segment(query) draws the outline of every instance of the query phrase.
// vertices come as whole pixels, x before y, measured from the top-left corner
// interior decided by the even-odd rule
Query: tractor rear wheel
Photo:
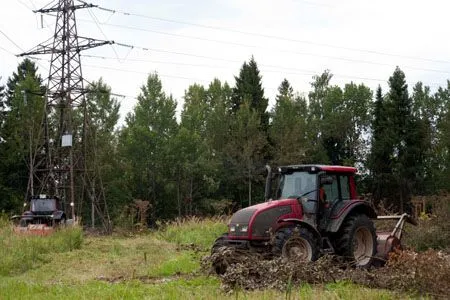
[[[355,264],[356,267],[360,267],[367,268],[371,266],[374,261],[377,245],[375,228],[373,223],[366,215],[361,214],[348,217],[344,222],[339,230],[336,242],[336,252],[348,259]]]
[[[273,247],[273,253],[281,256],[290,260],[294,259],[295,260],[313,261],[317,260],[318,252],[318,243],[315,237],[308,229],[300,227],[293,228],[284,228],[279,230],[275,235],[275,239]]]

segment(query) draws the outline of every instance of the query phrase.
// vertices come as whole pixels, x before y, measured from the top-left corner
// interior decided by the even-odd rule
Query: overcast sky
[[[277,88],[285,77],[299,93],[308,93],[312,75],[328,69],[334,74],[332,84],[343,85],[351,81],[365,84],[374,89],[380,84],[386,91],[388,79],[397,65],[405,72],[410,87],[419,80],[434,90],[439,86],[444,86],[450,77],[450,1],[350,0],[322,0],[318,1],[284,0],[273,1],[227,0],[190,1],[182,0],[86,0],[105,8],[115,10],[115,13],[94,8],[76,10],[78,35],[127,44],[135,47],[107,46],[84,51],[82,58],[83,76],[91,82],[102,77],[115,93],[126,96],[120,97],[122,118],[135,105],[137,96],[149,73],[158,72],[165,92],[174,96],[181,107],[185,90],[193,83],[207,85],[216,77],[234,86],[234,79],[243,63],[253,55],[259,66],[266,95],[273,106]],[[54,31],[55,18],[51,16],[35,14],[31,11],[45,6],[52,0],[2,0],[0,6],[0,81],[3,85],[22,59],[12,55],[27,51],[51,37]],[[43,78],[48,76],[49,56],[41,56],[38,66]]]

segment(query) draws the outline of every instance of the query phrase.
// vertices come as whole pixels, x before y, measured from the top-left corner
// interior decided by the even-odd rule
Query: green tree
[[[233,172],[232,182],[234,182],[236,191],[235,200],[239,199],[242,205],[251,205],[254,199],[262,199],[262,194],[263,186],[261,185],[262,179],[262,171],[264,167],[264,150],[267,145],[267,140],[261,129],[260,117],[259,113],[251,108],[250,101],[242,103],[241,107],[232,121],[230,131],[229,141],[226,148],[227,161],[231,171]],[[253,190],[254,183],[258,184],[256,190],[259,194],[255,197]],[[242,202],[247,198],[247,203]],[[247,193],[247,197],[245,197],[245,190]]]
[[[185,92],[185,100],[183,110],[181,114],[181,122],[179,131],[173,141],[172,147],[174,164],[176,165],[178,210],[178,214],[182,215],[182,206],[185,214],[191,214],[201,208],[205,200],[214,189],[215,185],[214,180],[217,164],[212,151],[208,146],[207,133],[207,117],[211,111],[205,89],[201,86],[194,84]]]
[[[391,184],[393,182],[392,173],[391,157],[392,155],[392,135],[390,132],[391,128],[388,121],[386,102],[383,96],[381,86],[377,87],[375,101],[373,105],[373,118],[371,128],[372,128],[370,156],[368,164],[371,175],[371,191],[373,195],[375,205],[377,206],[384,197],[387,197],[392,189]]]
[[[251,109],[258,113],[263,130],[267,130],[269,118],[267,113],[268,99],[264,97],[264,90],[262,87],[262,78],[256,62],[252,56],[249,62],[244,62],[244,63],[240,70],[239,76],[235,78],[236,84],[233,90],[232,104],[231,108],[233,112],[236,112],[245,101],[248,101]]]
[[[371,90],[363,84],[357,85],[353,82],[345,85],[344,90],[337,86],[330,86],[330,82],[332,75],[326,70],[322,75],[313,77],[314,81],[311,83],[313,90],[309,93],[308,120],[308,139],[312,144],[309,157],[315,162],[352,165],[359,163],[360,166],[364,161],[367,143],[364,137],[367,134],[370,123],[370,104],[372,96]]]
[[[121,179],[120,164],[117,151],[117,133],[115,129],[119,119],[119,113],[120,105],[117,99],[111,96],[111,88],[100,79],[91,83],[88,88],[89,92],[86,95],[86,135],[83,139],[83,145],[86,149],[85,154],[86,166],[95,173],[86,194],[90,195],[91,201],[95,199],[94,205],[102,204],[105,199],[108,203],[108,207],[115,217],[119,212],[126,200],[125,196],[127,195],[125,187]],[[92,206],[85,206],[83,209],[85,221],[89,220],[92,215]],[[109,213],[108,211],[104,212],[99,208],[96,210],[101,212],[100,217],[101,219],[104,213]]]
[[[327,69],[319,76],[313,76],[313,82],[311,82],[312,91],[308,92],[308,107],[307,130],[307,139],[310,144],[310,150],[306,156],[310,158],[310,163],[330,163],[330,160],[324,147],[322,133],[322,126],[325,115],[324,110],[324,102],[327,95],[332,75]]]
[[[206,116],[206,133],[205,138],[207,139],[210,150],[215,155],[220,157],[223,154],[225,145],[226,145],[230,129],[231,116],[228,111],[232,100],[232,90],[226,82],[222,84],[219,79],[215,79],[210,84],[206,92],[207,104],[209,108],[208,113]]]
[[[392,128],[391,132],[392,150],[391,154],[392,168],[392,174],[397,182],[397,191],[391,195],[392,202],[402,213],[408,205],[415,185],[423,175],[424,143],[426,136],[423,123],[412,114],[413,103],[409,95],[404,73],[397,67],[393,74],[389,79],[389,85],[390,89],[387,95],[387,105],[388,125]]]
[[[298,163],[302,163],[307,161],[306,153],[310,144],[307,140],[306,133],[306,127],[307,107],[306,100],[298,95],[294,95],[293,89],[288,81],[285,78],[279,87],[275,105],[271,112],[272,118],[271,126],[269,130],[270,139],[273,144],[273,160],[276,165],[281,165]]]
[[[417,123],[419,129],[421,129],[424,138],[422,146],[423,155],[424,155],[422,175],[419,182],[415,185],[414,192],[420,194],[434,193],[437,192],[439,183],[439,166],[440,164],[438,152],[438,122],[443,103],[439,101],[439,97],[436,97],[430,94],[430,88],[419,82],[413,87],[412,102],[413,102],[412,113]]]
[[[363,84],[358,85],[352,82],[345,85],[343,95],[343,114],[349,125],[348,130],[344,137],[345,152],[344,155],[344,164],[364,164],[367,158],[366,156],[368,145],[367,140],[365,137],[369,131],[371,119],[371,106],[373,94],[371,90]]]
[[[6,93],[5,92],[5,87],[4,85],[0,85],[0,112],[3,112],[4,108],[5,108],[4,99]],[[1,75],[0,77],[0,81],[2,79]]]
[[[176,107],[176,102],[171,96],[167,96],[163,91],[161,82],[157,74],[150,74],[138,97],[137,104],[132,112],[126,116],[126,127],[122,129],[120,139],[120,147],[123,158],[126,162],[127,168],[124,173],[124,177],[128,182],[132,197],[136,199],[149,200],[151,205],[150,217],[152,222],[159,218],[166,218],[176,213],[176,180],[172,177],[174,173],[169,147],[172,139],[178,128],[175,117]]]
[[[206,138],[208,150],[214,158],[214,163],[217,167],[216,175],[213,184],[217,187],[211,197],[218,200],[226,200],[237,198],[237,193],[234,179],[235,175],[229,164],[227,149],[230,141],[231,127],[232,121],[234,117],[228,110],[232,102],[232,90],[226,82],[222,84],[219,79],[214,79],[209,86],[206,94],[209,111],[206,117]]]
[[[19,204],[28,196],[32,193],[33,186],[30,179],[35,177],[30,175],[30,165],[36,166],[37,162],[41,160],[40,154],[37,150],[43,141],[42,128],[45,104],[43,96],[43,92],[42,81],[33,62],[26,59],[19,64],[16,72],[8,79],[7,84],[6,97],[4,97],[2,104],[2,117],[1,132],[0,155],[2,158],[0,165],[0,187],[3,191],[0,209],[10,210],[19,208]]]
[[[438,189],[450,190],[450,183],[448,179],[450,176],[450,80],[447,80],[447,86],[444,88],[440,86],[434,97],[436,98],[437,103],[440,103],[439,107],[440,107],[438,116],[439,116],[437,123],[437,132],[438,140],[436,150],[436,154],[438,163],[436,180],[436,184]]]

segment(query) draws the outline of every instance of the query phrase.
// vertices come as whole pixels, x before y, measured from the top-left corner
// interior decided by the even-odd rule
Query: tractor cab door
[[[326,177],[326,180],[321,179],[320,181],[321,183],[319,196],[319,200],[318,219],[319,229],[326,229],[328,225],[331,216],[335,210],[342,205],[344,201],[352,199],[351,184],[351,175],[348,174],[332,173],[321,174],[322,177]]]

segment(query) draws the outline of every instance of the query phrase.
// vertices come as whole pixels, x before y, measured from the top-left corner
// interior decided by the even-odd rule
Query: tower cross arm
[[[63,51],[59,49],[55,49],[52,42],[48,42],[46,43],[42,43],[38,45],[31,50],[27,52],[22,53],[17,55],[19,57],[32,55],[49,54],[56,53],[60,53]]]
[[[97,47],[109,44],[110,45],[114,44],[116,42],[112,41],[100,40],[91,38],[78,36],[78,45],[76,48],[78,52],[81,51],[96,47]]]
[[[62,7],[58,5],[55,6],[50,8],[45,8],[37,10],[33,10],[34,13],[43,13],[58,12],[62,10],[62,9],[71,10],[75,10],[85,8],[94,8],[99,6],[81,1],[79,1],[83,3],[82,4],[76,5],[71,5],[63,7]]]

